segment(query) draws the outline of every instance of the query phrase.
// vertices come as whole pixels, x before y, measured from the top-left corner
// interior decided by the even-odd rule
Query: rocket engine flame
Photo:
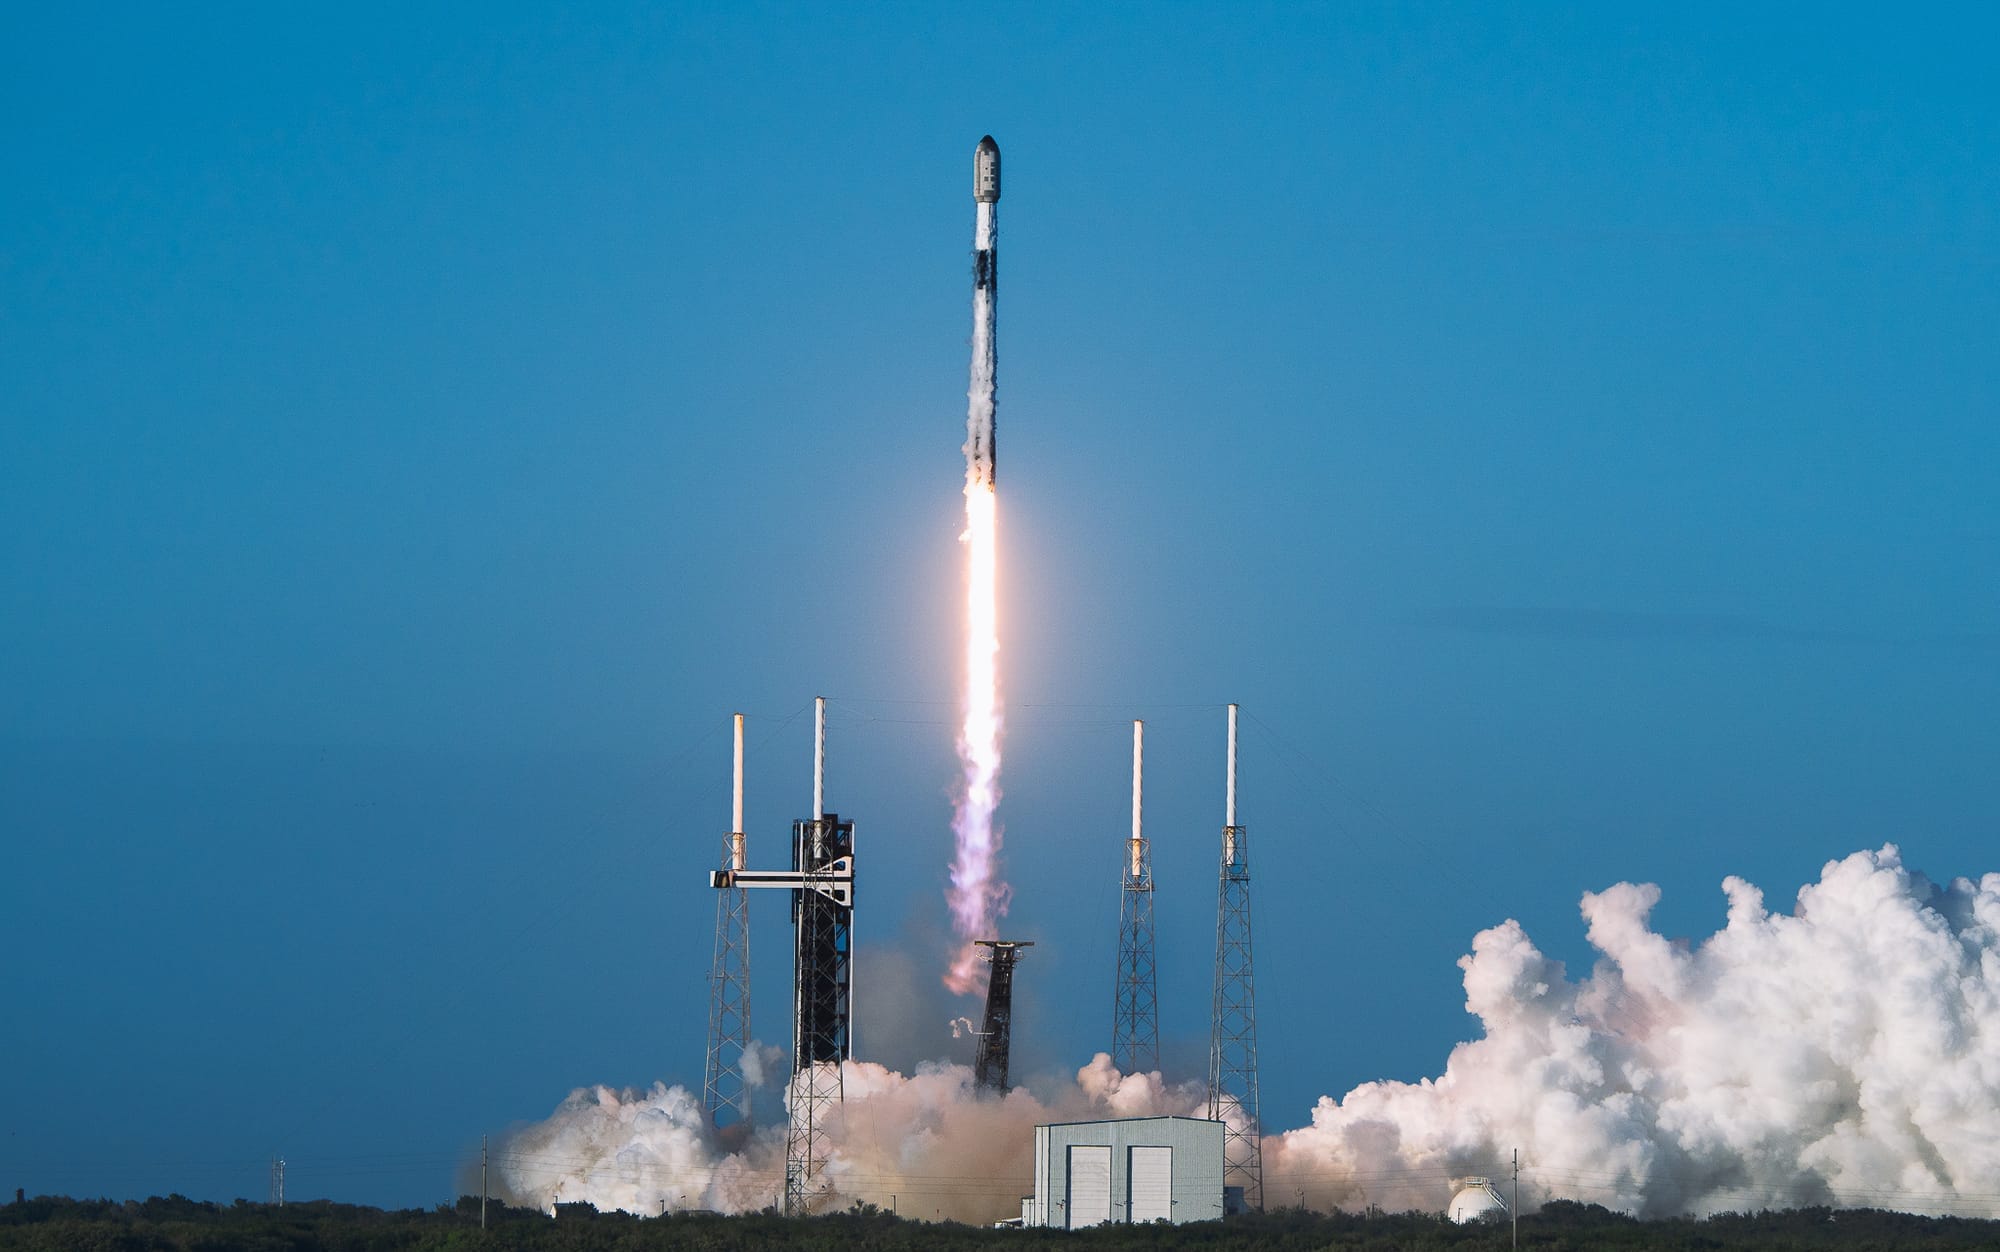
[[[971,940],[990,936],[1007,908],[1011,889],[997,876],[1000,831],[993,821],[1000,795],[1002,713],[998,687],[997,562],[997,516],[995,491],[990,482],[973,482],[969,474],[966,488],[967,606],[964,717],[957,743],[964,774],[954,817],[956,852],[948,895],[954,930],[961,942],[944,982],[954,992],[965,995],[978,989],[986,968]]]
[[[1010,890],[998,877],[999,830],[993,821],[1000,795],[1002,713],[998,682],[997,519],[995,433],[996,378],[998,149],[989,136],[981,141],[975,157],[975,221],[972,356],[968,392],[965,497],[966,525],[962,537],[967,555],[964,717],[956,744],[963,771],[953,822],[956,850],[947,895],[959,948],[943,981],[958,995],[977,991],[987,969],[972,941],[991,936],[1007,908]]]

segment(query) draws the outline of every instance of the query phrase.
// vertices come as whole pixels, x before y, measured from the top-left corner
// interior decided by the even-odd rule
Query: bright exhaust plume
[[[992,485],[969,477],[965,488],[967,576],[964,714],[956,745],[964,773],[953,821],[956,848],[948,896],[954,931],[960,941],[944,981],[951,990],[963,995],[977,990],[986,971],[973,940],[995,935],[998,918],[1006,913],[1010,890],[998,875],[999,829],[994,822],[1000,791],[1002,713],[998,677],[997,548],[997,501]]]

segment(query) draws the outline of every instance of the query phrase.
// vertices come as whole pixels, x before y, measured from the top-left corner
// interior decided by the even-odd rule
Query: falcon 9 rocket
[[[997,496],[995,482],[995,425],[997,262],[997,203],[1000,192],[1000,157],[997,145],[990,136],[982,138],[975,153],[974,197],[976,204],[972,350],[968,396],[965,485],[966,526],[963,535],[967,556],[964,720],[956,744],[964,773],[954,816],[956,851],[947,892],[959,946],[945,981],[956,993],[969,994],[983,981],[988,969],[973,941],[994,935],[996,919],[1007,911],[1008,887],[999,874],[1000,829],[994,820],[998,802],[1003,717],[998,676],[997,549]]]

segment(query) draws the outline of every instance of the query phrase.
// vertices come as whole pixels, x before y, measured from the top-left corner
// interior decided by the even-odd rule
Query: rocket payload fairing
[[[1000,196],[1000,152],[991,135],[981,139],[975,153],[975,202],[973,327],[966,452],[968,483],[993,487],[996,470],[995,424],[997,284],[997,202]]]

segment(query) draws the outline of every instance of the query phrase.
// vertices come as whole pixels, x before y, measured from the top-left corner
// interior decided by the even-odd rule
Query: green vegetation
[[[861,1249],[927,1251],[934,1249],[1255,1249],[1273,1252],[1398,1252],[1435,1249],[1498,1252],[1511,1246],[1507,1225],[1456,1227],[1433,1215],[1322,1215],[1290,1210],[1180,1228],[1111,1226],[1080,1232],[1002,1230],[908,1221],[866,1206],[820,1218],[794,1221],[768,1214],[734,1217],[695,1215],[641,1218],[568,1207],[561,1219],[489,1203],[487,1230],[481,1231],[476,1196],[433,1210],[390,1211],[318,1201],[276,1207],[244,1201],[221,1205],[172,1196],[141,1201],[87,1201],[42,1197],[0,1206],[0,1252],[427,1252],[444,1249],[615,1252],[644,1249],[755,1250]],[[1914,1216],[1876,1211],[1822,1209],[1642,1222],[1590,1205],[1558,1202],[1520,1223],[1520,1247],[1545,1252],[1720,1249],[1790,1252],[1814,1249],[1953,1250],[2000,1248],[2000,1222]]]

